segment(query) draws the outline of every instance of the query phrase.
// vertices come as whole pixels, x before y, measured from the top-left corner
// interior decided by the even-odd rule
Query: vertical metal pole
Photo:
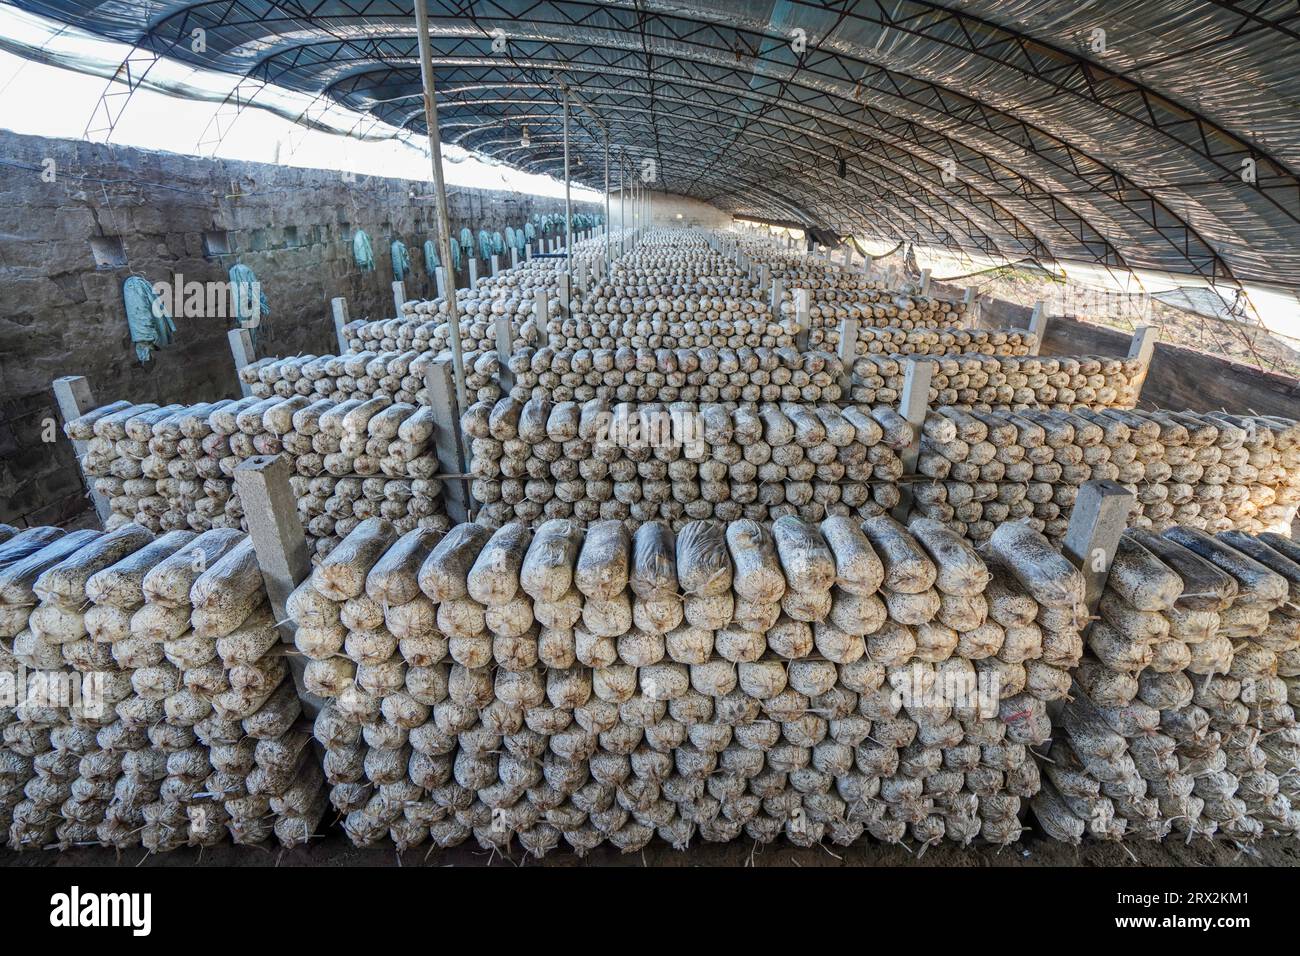
[[[449,265],[453,262],[450,244],[450,224],[442,162],[435,84],[430,46],[428,13],[423,0],[414,2],[425,106],[425,117],[430,145],[437,220],[439,257],[442,263]],[[455,393],[460,408],[466,407],[465,377],[454,272],[448,267],[445,271],[446,296]],[[452,418],[459,424],[459,409]]]
[[[566,270],[571,268],[572,254],[572,219],[570,187],[570,154],[569,141],[570,109],[567,89],[564,94],[563,107],[564,182],[565,186],[565,254]]]
[[[619,168],[619,189],[620,195],[619,199],[620,221],[620,245],[622,253],[626,253],[626,210],[624,186],[625,186],[625,157],[621,157]]]
[[[604,202],[605,211],[604,216],[605,259],[607,271],[611,262],[610,225],[610,190],[609,167],[609,136],[606,130],[604,149],[604,171],[605,175]]]

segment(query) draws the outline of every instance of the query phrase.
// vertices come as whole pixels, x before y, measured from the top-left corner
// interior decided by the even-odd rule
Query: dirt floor
[[[923,852],[868,842],[853,847],[797,848],[783,841],[761,847],[745,839],[724,845],[696,843],[689,852],[676,851],[658,839],[639,853],[623,854],[606,845],[583,858],[558,850],[537,861],[517,849],[509,859],[471,843],[449,850],[418,848],[399,855],[391,846],[366,849],[353,848],[340,831],[332,830],[315,843],[292,850],[226,846],[202,850],[184,849],[152,856],[140,848],[119,853],[101,848],[74,849],[66,852],[18,853],[0,849],[0,866],[323,866],[672,866],[841,867],[845,866],[998,867],[1054,866],[1111,867],[1156,866],[1212,867],[1227,866],[1300,866],[1300,840],[1266,840],[1244,850],[1227,842],[1198,840],[1189,845],[1172,839],[1163,843],[1089,844],[1078,848],[1031,837],[1009,847],[940,845]]]

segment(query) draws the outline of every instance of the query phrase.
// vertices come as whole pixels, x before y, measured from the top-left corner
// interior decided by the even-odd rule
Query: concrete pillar
[[[840,381],[841,391],[841,400],[850,400],[853,366],[856,359],[856,344],[860,320],[847,315],[841,322],[839,332],[838,356],[843,365],[843,370]]]
[[[237,328],[228,331],[228,339],[234,362],[240,389],[241,395],[245,397],[252,395],[252,387],[239,374],[243,368],[254,363],[256,359],[250,330],[243,328]]]
[[[350,322],[346,297],[336,297],[331,300],[332,317],[339,355],[347,354],[348,348],[348,336],[344,327]]]
[[[805,352],[809,349],[810,327],[810,290],[804,288],[794,289],[793,295],[795,310],[795,320],[798,327],[795,340],[795,345],[799,352]]]
[[[88,380],[83,376],[65,376],[53,380],[52,387],[60,415],[65,424],[94,410],[95,404]],[[110,502],[107,498],[95,491],[93,479],[86,476],[82,470],[83,480],[102,527],[112,513]],[[73,448],[78,460],[78,468],[81,469],[81,460],[86,451],[87,441],[73,440]],[[120,400],[117,411],[126,408],[129,403]]]
[[[403,280],[397,280],[392,283],[393,300],[395,307],[395,317],[401,318],[403,314],[402,307],[407,299]]]
[[[492,277],[497,276],[500,269],[500,258],[498,254],[493,254],[490,258],[490,273]]]
[[[512,245],[509,250],[511,263],[510,268],[513,269],[517,268],[519,264],[519,260],[518,249]]]
[[[922,295],[929,295],[931,286],[931,270],[927,268],[921,270],[921,282],[920,286]]]
[[[478,278],[478,264],[477,259],[471,256],[468,260],[469,280],[469,288],[474,291],[477,288]]]
[[[1028,331],[1035,336],[1035,341],[1031,348],[1031,354],[1036,355],[1040,354],[1042,343],[1045,336],[1048,322],[1045,306],[1043,300],[1037,300],[1035,304],[1029,320]],[[973,290],[967,289],[968,294]]]
[[[1138,326],[1132,338],[1128,358],[1139,360],[1142,366],[1137,380],[1134,384],[1134,395],[1135,401],[1139,398],[1153,358],[1154,349],[1159,337],[1159,328],[1154,326]]]
[[[311,562],[303,527],[297,512],[296,499],[289,482],[290,468],[286,458],[279,456],[257,456],[240,463],[234,470],[235,485],[239,492],[247,524],[282,643],[292,647],[296,628],[286,609],[287,601],[293,590],[312,572]],[[301,654],[287,652],[286,659],[305,713],[313,719],[324,705],[323,701],[308,691],[303,678],[307,661]]]
[[[460,416],[450,356],[444,354],[430,363],[426,376],[426,386],[429,402],[435,417],[434,445],[442,476],[444,505],[451,520],[457,524],[469,519],[468,478],[457,477],[467,474],[468,456],[465,451],[460,425]]]
[[[435,268],[435,278],[437,297],[442,298],[446,298],[446,270],[442,265]]]
[[[1062,545],[1063,554],[1083,573],[1086,582],[1085,599],[1089,615],[1095,615],[1121,535],[1126,528],[1136,500],[1135,495],[1122,485],[1110,480],[1094,480],[1083,483],[1079,488]]]
[[[922,428],[928,411],[929,393],[935,364],[928,360],[909,359],[906,363],[905,379],[900,401],[899,412],[912,427],[913,437],[911,444],[900,453],[905,481],[899,483],[901,498],[899,505],[893,511],[893,517],[901,523],[906,524],[913,503],[912,482],[915,478],[922,437]]]
[[[514,375],[509,366],[509,362],[513,353],[514,333],[511,315],[503,313],[494,317],[494,336],[500,367],[498,375],[501,386],[504,392],[509,393],[515,385]]]

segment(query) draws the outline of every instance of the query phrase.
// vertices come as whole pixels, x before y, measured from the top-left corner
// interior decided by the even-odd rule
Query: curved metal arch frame
[[[1162,109],[1169,107],[1187,114],[1184,108],[1129,78],[1106,71],[1104,67],[998,25],[949,9],[938,3],[930,3],[919,0],[901,0],[892,16],[883,5],[875,4],[876,23],[953,46],[948,39],[932,35],[937,22],[955,22],[959,24],[978,24],[983,29],[995,31],[1004,42],[1015,45],[1023,64],[994,56],[991,51],[997,46],[992,39],[981,44],[975,35],[967,35],[969,51],[993,60],[1001,65],[1024,71],[1045,82],[1054,82],[1061,92],[1079,96],[1083,95],[1079,90],[1065,87],[1063,81],[1044,74],[1044,66],[1035,60],[1027,46],[1048,51],[1049,55],[1069,64],[1069,70],[1092,71],[1109,82],[1117,83],[1139,91],[1143,101],[1158,105]],[[1198,135],[1192,138],[1204,144],[1204,156],[1216,161],[1226,156],[1237,156],[1240,151],[1214,153],[1210,144],[1212,138],[1222,136],[1234,139],[1244,147],[1257,154],[1262,152],[1206,119],[1193,114]],[[1186,148],[1196,149],[1196,143],[1185,142],[1174,135],[1172,126],[1156,115],[1154,107],[1148,106],[1149,122],[1138,116],[1130,117],[1172,137]],[[918,25],[910,22],[912,17],[902,17],[899,13],[904,4],[931,10],[941,20]],[[181,18],[181,22],[206,4],[196,4],[180,10],[156,24],[141,39],[142,43],[170,19]],[[1124,113],[1113,101],[1109,102],[1089,84],[1088,88],[1097,104]],[[668,16],[657,11],[637,10],[638,19],[643,25],[645,16],[661,22]],[[803,2],[798,5],[826,12],[825,6]],[[855,9],[848,14],[858,19],[872,19]],[[1279,164],[1265,156],[1280,174],[1287,174],[1286,170]],[[238,3],[222,2],[228,10],[240,7]],[[311,12],[299,8],[302,12],[302,19],[310,20]],[[706,25],[709,21],[701,19],[684,22]],[[395,17],[401,15],[401,11],[394,6],[389,6]],[[1219,4],[1227,8],[1238,9],[1236,4]],[[363,18],[370,8],[364,8],[358,15]],[[1224,276],[1232,275],[1224,263]],[[299,18],[291,16],[284,19],[299,22]],[[1211,270],[1211,276],[1218,274],[1217,270]],[[1157,218],[1154,207],[1152,219]],[[1204,274],[1203,268],[1194,269]],[[960,97],[966,94],[954,93]]]
[[[876,87],[876,92],[903,100],[919,108],[951,116],[951,108],[922,102],[906,93],[904,84],[919,86],[933,99],[952,97],[977,110],[984,119],[980,124],[970,123],[1022,150],[1029,144],[1035,155],[1080,181],[1087,191],[1104,194],[1186,259],[1196,273],[1215,277],[1232,278],[1232,271],[1216,250],[1188,223],[1151,193],[1110,167],[1049,132],[1033,126],[966,94],[951,90],[867,63],[878,78],[889,79],[889,88]],[[622,59],[638,54],[633,48],[564,40],[530,39],[518,43],[532,47],[559,47],[566,44],[593,51],[615,50]],[[479,41],[462,35],[436,37],[449,43],[454,49],[443,53],[437,58],[440,63],[455,62],[460,48]],[[322,45],[343,48],[355,46],[374,51],[377,41],[367,38],[362,40],[332,39],[319,41]],[[916,120],[877,108],[871,112],[908,124],[909,131],[921,127],[931,134],[935,132]],[[305,43],[272,54],[260,61],[257,68],[267,68],[276,57],[298,57]],[[480,61],[484,67],[500,66],[500,58],[472,49],[470,59]],[[828,92],[783,79],[782,91],[791,86],[808,89],[814,96],[827,97]],[[962,141],[962,146],[987,164],[989,157],[980,149]],[[994,127],[995,121],[1005,127],[1008,122],[1016,125],[1016,137]],[[841,63],[846,57],[832,52],[822,56],[823,60]],[[381,42],[393,46],[407,38],[392,35]],[[842,69],[835,74],[822,74],[840,82],[845,74]],[[715,62],[707,65],[735,75],[740,71],[723,68]],[[686,62],[681,57],[657,55],[678,63]],[[1036,140],[1047,141],[1043,149],[1032,149]],[[816,72],[810,62],[804,62],[804,72]],[[616,68],[612,61],[600,65],[605,70]],[[1075,216],[1086,221],[1088,217],[1069,207]],[[330,58],[317,58],[318,63],[337,62]],[[730,89],[731,95],[744,95],[744,90]],[[1018,176],[1029,178],[1022,170],[1011,170]],[[823,54],[810,46],[806,54]],[[1057,151],[1064,152],[1066,159],[1054,158]],[[356,62],[375,62],[359,55]],[[641,70],[628,70],[628,75],[641,75]],[[1097,170],[1089,176],[1084,174],[1090,166]],[[862,89],[865,75],[858,80],[858,89]],[[1094,228],[1094,233],[1100,237],[1105,230]],[[778,96],[773,101],[780,106],[783,102]],[[1001,159],[997,164],[1009,169]],[[757,117],[749,117],[745,125]]]

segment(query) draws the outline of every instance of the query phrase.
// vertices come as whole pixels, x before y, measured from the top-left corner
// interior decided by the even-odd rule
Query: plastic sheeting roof
[[[442,137],[528,171],[562,174],[561,119],[563,87],[582,105],[571,113],[572,179],[602,189],[604,140],[631,174],[653,173],[653,189],[696,197],[744,218],[796,223],[894,244],[902,240],[1004,259],[1068,260],[1300,287],[1300,11],[1294,1],[1104,0],[1072,6],[1045,0],[766,2],[675,0],[430,2],[429,9]],[[380,123],[424,133],[413,7],[403,0],[206,0],[11,0],[16,6],[137,47],[119,74],[135,85],[160,56],[240,77],[214,123],[214,137],[269,85],[313,95],[303,120],[334,104],[361,111]],[[110,131],[116,106],[109,95],[101,106],[100,128]]]

